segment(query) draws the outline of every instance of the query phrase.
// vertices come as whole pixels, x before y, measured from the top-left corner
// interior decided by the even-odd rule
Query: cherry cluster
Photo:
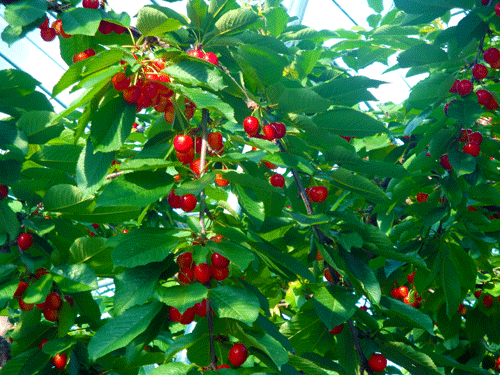
[[[58,320],[60,310],[62,306],[62,300],[60,295],[55,292],[51,292],[45,298],[44,302],[36,304],[36,307],[43,311],[44,318],[49,321],[54,322]],[[24,311],[31,311],[35,307],[35,303],[26,303],[23,298],[24,293],[30,284],[21,280],[14,294],[14,297],[19,297],[18,303],[21,310]],[[37,281],[42,276],[50,272],[44,268],[40,268],[35,271],[34,277]],[[71,296],[63,296],[72,307],[74,306],[74,302]]]
[[[185,212],[191,212],[196,207],[197,203],[197,197],[192,194],[187,194],[180,196],[175,193],[175,190],[171,190],[167,197],[167,201],[172,208],[176,209],[180,208]]]
[[[422,299],[423,298],[416,293],[414,286],[412,291],[409,291],[408,287],[404,286],[399,286],[401,287],[396,287],[391,290],[391,297],[401,300],[405,303],[415,308],[419,307]],[[415,270],[412,274],[408,274],[407,279],[410,284],[414,283]]]
[[[173,322],[178,322],[185,325],[192,323],[196,314],[200,317],[205,317],[207,313],[207,303],[206,299],[203,299],[202,302],[196,303],[194,306],[187,309],[181,314],[178,309],[172,306],[169,307],[169,319]]]
[[[49,19],[47,16],[42,24],[38,26],[40,30],[40,35],[43,40],[47,42],[54,40],[56,36],[60,36],[66,39],[70,38],[72,36],[64,32],[62,25],[62,20],[58,19],[52,23],[49,28]]]
[[[229,274],[229,268],[228,268],[230,261],[222,255],[218,253],[213,253],[211,256],[211,264],[203,263],[196,265],[193,259],[193,254],[189,252],[186,252],[179,255],[176,261],[180,269],[178,276],[179,282],[184,285],[190,284],[197,281],[203,284],[209,282],[212,278],[218,281],[221,281],[227,278]]]
[[[88,49],[84,51],[76,54],[75,54],[72,59],[73,63],[83,60],[96,55],[96,53],[94,49]]]
[[[278,122],[273,122],[269,124],[262,127],[262,130],[264,134],[260,134],[260,130],[261,128],[259,120],[255,116],[250,116],[244,119],[243,126],[245,131],[249,137],[253,137],[262,139],[266,139],[270,141],[283,138],[286,134],[286,127],[284,123]]]
[[[65,369],[68,362],[68,358],[66,353],[57,353],[56,355],[51,357],[51,362],[54,367],[59,370],[63,370]],[[42,339],[39,345],[39,349],[43,351],[43,347],[49,340],[47,339]]]
[[[218,65],[218,58],[215,53],[209,52],[204,52],[200,49],[195,49],[187,52],[188,56],[194,57],[205,60],[215,65]]]
[[[488,308],[492,306],[494,302],[494,298],[490,294],[486,294],[481,298],[482,300],[482,302],[486,308],[487,306]],[[479,301],[482,294],[482,290],[478,290],[473,293],[476,299]],[[500,296],[498,296],[498,300],[500,303]]]

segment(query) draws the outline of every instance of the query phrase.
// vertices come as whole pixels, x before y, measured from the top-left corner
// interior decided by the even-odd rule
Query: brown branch
[[[201,123],[202,135],[201,154],[200,159],[200,178],[205,174],[206,158],[208,146],[208,136],[207,125],[209,117],[209,111],[206,109],[202,109],[202,119]],[[205,198],[204,189],[200,193],[200,211],[199,218],[201,229],[201,239],[204,240],[206,235],[206,229],[204,221],[204,218],[206,206]]]
[[[217,357],[215,353],[214,336],[213,323],[212,310],[210,301],[208,297],[206,298],[207,304],[207,321],[209,333],[209,343],[210,355],[211,361],[210,366],[213,371],[215,371],[217,366],[217,361],[218,361]]]
[[[115,172],[110,174],[106,176],[106,180],[111,179],[113,179],[119,177],[119,176],[124,174],[124,172],[122,171],[118,171],[120,172]]]
[[[348,319],[347,322],[350,332],[354,342],[355,348],[358,353],[360,357],[360,371],[361,375],[364,375],[365,370],[369,375],[374,375],[374,373],[368,365],[368,360],[365,355],[359,342],[358,333],[357,329],[354,325],[351,319]]]

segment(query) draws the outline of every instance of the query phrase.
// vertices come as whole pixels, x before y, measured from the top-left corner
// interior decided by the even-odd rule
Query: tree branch
[[[214,336],[213,323],[212,310],[210,301],[208,297],[206,298],[207,304],[207,321],[209,333],[209,343],[210,355],[211,361],[210,366],[213,371],[215,371],[217,366],[217,361],[218,361],[217,357],[215,353]]]
[[[209,111],[206,109],[202,109],[202,119],[201,123],[202,135],[201,154],[200,159],[200,178],[205,174],[206,158],[208,146],[208,136],[207,125],[209,117]],[[204,241],[206,234],[206,229],[204,219],[206,205],[204,191],[203,189],[200,193],[200,211],[199,218],[201,229],[201,237]]]

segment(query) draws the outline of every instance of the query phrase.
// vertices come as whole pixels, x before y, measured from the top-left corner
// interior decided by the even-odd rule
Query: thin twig
[[[217,370],[216,369],[218,359],[215,353],[214,336],[213,325],[212,310],[210,301],[208,297],[206,298],[207,304],[207,315],[206,313],[209,333],[209,343],[210,355],[211,361],[210,366],[213,371]]]
[[[113,179],[119,177],[119,176],[124,174],[124,172],[122,171],[118,171],[120,172],[115,172],[108,175],[106,177],[107,181],[109,179]]]
[[[354,342],[355,348],[358,353],[360,357],[360,371],[361,375],[363,375],[365,370],[369,375],[374,375],[373,371],[371,369],[368,365],[368,360],[365,355],[359,342],[357,329],[356,328],[353,323],[351,319],[348,319],[347,322],[350,332]]]
[[[200,159],[200,179],[205,174],[206,158],[208,146],[208,136],[207,125],[209,117],[209,111],[206,109],[202,109],[202,119],[201,123],[202,135],[201,154]],[[206,234],[206,229],[204,221],[205,209],[206,206],[204,190],[200,191],[200,211],[199,218],[201,229],[201,237],[204,241]]]

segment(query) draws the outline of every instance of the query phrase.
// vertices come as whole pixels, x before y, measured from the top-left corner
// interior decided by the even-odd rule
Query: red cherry
[[[243,125],[245,132],[250,136],[257,134],[260,126],[259,121],[256,117],[250,116],[244,119]]]
[[[193,307],[191,307],[185,310],[185,311],[182,315],[180,321],[180,323],[186,325],[192,323],[194,319],[195,315],[195,311]]]
[[[188,164],[192,162],[194,158],[194,151],[193,149],[189,149],[188,152],[184,152],[186,153],[176,151],[176,155],[178,160],[184,164]],[[165,112],[166,115],[169,112]]]
[[[16,290],[13,296],[14,297],[21,297],[26,289],[28,288],[29,284],[29,283],[22,281],[20,281]]]
[[[125,101],[132,104],[133,103],[137,103],[141,96],[141,91],[140,89],[137,85],[133,85],[123,90],[123,97]]]
[[[95,56],[96,54],[95,50],[93,49],[88,49],[84,51],[87,55],[88,57]]]
[[[478,291],[474,291],[474,293],[473,293],[476,299],[480,299],[479,298],[482,293],[482,290],[476,290]]]
[[[40,268],[35,271],[35,277],[37,280],[42,276],[49,273],[50,272],[46,269],[44,268]]]
[[[223,187],[225,187],[229,185],[230,183],[231,182],[223,178],[224,177],[220,174],[216,174],[215,182],[218,186]]]
[[[122,34],[126,32],[127,30],[127,28],[123,26],[118,24],[112,23],[112,31],[116,33],[117,34]]]
[[[495,10],[496,15],[500,17],[500,3],[497,3],[495,6],[494,10]]]
[[[416,272],[415,270],[412,274],[408,274],[407,277],[408,282],[412,284],[414,283],[414,277]]]
[[[46,339],[45,339],[41,340],[41,341],[39,345],[39,349],[42,350],[45,343],[46,343],[50,340]]]
[[[476,143],[479,145],[482,143],[483,137],[481,133],[476,131],[477,132],[472,132],[469,136],[469,141],[472,142]]]
[[[485,295],[483,298],[483,304],[487,307],[491,307],[493,303],[493,297],[489,295]]]
[[[180,322],[182,314],[175,308],[176,307],[171,306],[169,308],[169,319],[173,322]]]
[[[274,127],[270,125],[266,125],[263,127],[263,131],[265,135],[265,138],[270,141],[274,140],[276,137],[276,135]]]
[[[220,281],[221,281],[227,278],[229,274],[229,270],[228,267],[222,268],[218,268],[212,267],[212,276],[215,280]]]
[[[197,203],[197,199],[194,195],[190,194],[186,194],[181,197],[181,209],[186,212],[190,212],[196,207]]]
[[[399,295],[403,298],[407,297],[409,292],[407,287],[406,286],[402,286],[398,288]]]
[[[57,35],[59,35],[66,39],[72,36],[70,35],[65,33],[62,26],[62,20],[60,19],[58,19],[52,23],[51,27],[55,29]]]
[[[456,79],[449,91],[450,93],[454,93],[458,92],[458,85],[460,82],[460,80]]]
[[[222,369],[226,368],[224,369],[231,369],[231,367],[229,365],[225,364],[221,365],[218,365],[216,368],[216,370]]]
[[[80,61],[88,58],[88,56],[85,52],[81,52],[76,54],[75,54],[72,59],[73,63],[76,63]]]
[[[446,170],[451,170],[453,169],[449,161],[448,155],[442,155],[440,159],[440,165]]]
[[[150,99],[151,99],[155,98],[158,94],[158,92],[160,84],[154,81],[149,81],[145,83],[144,83],[142,87],[141,86],[141,91],[144,96]]]
[[[22,311],[29,311],[33,309],[35,304],[33,303],[27,303],[24,301],[22,295],[19,299],[19,306]]]
[[[177,257],[176,262],[180,269],[192,268],[193,264],[193,254],[190,252],[184,252]]]
[[[275,174],[271,176],[270,181],[271,185],[274,187],[284,188],[285,184],[285,180],[283,176],[280,174]]]
[[[196,303],[194,306],[194,308],[195,314],[201,317],[205,317],[207,313],[207,303],[206,299],[203,299],[202,302]]]
[[[391,297],[396,299],[400,299],[402,298],[399,291],[399,288],[393,288],[391,291]]]
[[[211,271],[210,266],[206,263],[201,263],[196,266],[194,270],[194,274],[198,282],[204,284],[211,280]]]
[[[46,320],[54,322],[58,320],[59,314],[58,310],[54,310],[47,308],[46,307],[43,311],[43,314]]]
[[[468,207],[467,205],[467,210],[477,212],[477,210],[474,206],[470,205]]]
[[[428,196],[430,196],[426,193],[418,193],[417,196],[417,201],[420,203],[427,202]]]
[[[500,51],[496,48],[493,47],[488,49],[483,52],[483,58],[485,61],[487,63],[491,65],[491,64],[495,64],[496,62],[500,60]]]
[[[368,365],[372,371],[377,372],[383,372],[387,365],[387,360],[384,355],[383,355],[379,353],[373,353],[368,362]]]
[[[480,89],[482,90],[476,90],[476,94],[478,98],[478,103],[481,105],[487,105],[488,103],[493,97],[489,91]]]
[[[475,64],[472,69],[472,74],[476,79],[481,80],[487,77],[488,73],[488,70],[486,66],[482,64]]]
[[[488,4],[492,1],[490,0],[481,0],[481,4],[485,6],[490,5]]]
[[[194,270],[191,268],[184,268],[179,272],[178,277],[179,282],[184,285],[191,284],[194,282],[195,278],[194,274]]]
[[[233,366],[240,366],[245,362],[248,357],[248,354],[247,349],[244,344],[240,343],[238,343],[233,345],[229,352],[229,360]]]
[[[82,5],[85,8],[94,9],[98,9],[100,5],[100,1],[98,0],[83,0]]]
[[[341,324],[336,326],[331,330],[329,332],[330,334],[335,335],[341,333],[344,327],[344,324]]]
[[[361,306],[360,309],[364,311],[367,311],[368,309],[368,307],[366,306]]]
[[[43,23],[38,26],[38,28],[43,29],[45,29],[49,27],[49,19],[50,18],[46,17]]]
[[[208,143],[212,149],[217,150],[215,151],[220,151],[222,150],[224,146],[223,141],[223,137],[221,133],[219,132],[213,132],[208,134],[207,139]]]
[[[211,263],[213,267],[220,269],[227,268],[230,262],[229,259],[218,253],[213,253],[211,256]]]
[[[52,357],[51,358],[51,362],[56,368],[60,370],[64,370],[66,366],[67,362],[67,354],[63,353],[59,353]]]
[[[216,235],[212,237],[208,240],[210,240],[214,242],[218,243],[222,242],[222,239],[225,238],[221,235]]]
[[[43,41],[49,42],[54,40],[57,34],[56,30],[53,28],[45,28],[40,30],[40,35]]]
[[[276,139],[280,139],[284,137],[286,134],[286,127],[284,123],[271,123],[270,125],[274,128],[275,132],[275,137]]]
[[[7,197],[8,195],[8,187],[5,185],[0,185],[0,200],[1,200]]]
[[[488,110],[492,110],[492,111],[497,109],[499,105],[498,104],[494,97],[492,96],[490,100],[485,106]]]
[[[264,161],[264,163],[268,169],[269,169],[273,170],[277,168],[277,166],[272,163],[268,162],[269,161]]]
[[[328,191],[325,186],[316,186],[311,188],[309,192],[309,196],[312,202],[318,202],[318,203],[322,202],[326,200],[328,196]]]
[[[45,300],[45,307],[53,310],[57,310],[61,308],[62,304],[62,300],[59,294],[54,292],[48,294]]]
[[[458,85],[457,90],[458,94],[462,96],[463,97],[467,96],[473,89],[473,85],[471,81],[469,80],[461,80]]]
[[[66,295],[68,296],[64,296],[64,299],[69,303],[72,308],[74,307],[74,299],[70,296]]]
[[[198,58],[203,59],[205,54],[201,50],[197,49],[193,50],[190,50],[187,54],[190,56]]]
[[[171,190],[169,194],[168,193],[167,201],[172,208],[177,209],[177,208],[181,208],[181,196],[175,194],[175,190]]]
[[[218,58],[215,54],[211,52],[207,52],[203,57],[203,59],[215,65],[218,65]]]
[[[189,150],[193,148],[193,140],[191,136],[187,135],[177,135],[174,139],[174,147],[176,151],[184,153],[189,151]]]
[[[115,75],[112,80],[113,86],[116,90],[121,91],[125,90],[126,88],[130,86],[130,84],[131,80],[122,72],[120,72]]]
[[[103,20],[102,19],[99,25],[98,30],[98,31],[105,35],[106,35],[110,34],[113,30],[113,24],[107,21]]]
[[[21,233],[17,240],[18,245],[21,250],[27,250],[31,247],[33,243],[33,239],[30,233]]]
[[[463,152],[471,155],[475,157],[476,157],[479,155],[480,151],[480,147],[477,143],[473,142],[469,142],[463,146]]]

